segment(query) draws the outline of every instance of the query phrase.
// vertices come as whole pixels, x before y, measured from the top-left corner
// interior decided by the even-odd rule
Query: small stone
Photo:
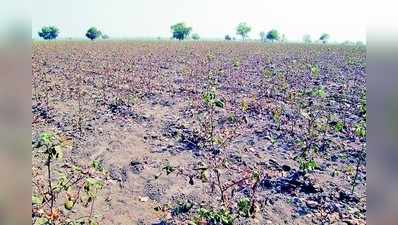
[[[306,205],[310,208],[317,208],[318,207],[318,203],[316,201],[308,200],[307,202],[306,200]]]
[[[142,202],[146,202],[150,199],[147,197],[141,197],[138,199]]]

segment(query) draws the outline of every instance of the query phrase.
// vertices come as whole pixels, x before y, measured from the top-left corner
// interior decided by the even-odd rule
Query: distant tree
[[[192,39],[195,40],[199,40],[200,38],[199,34],[195,33],[194,32],[191,36]]]
[[[190,33],[192,30],[192,28],[185,25],[185,23],[178,23],[176,24],[171,26],[172,34],[172,38],[174,38],[179,40],[183,40],[187,37],[188,37]]]
[[[45,40],[49,40],[56,39],[59,33],[59,29],[57,27],[53,26],[44,26],[46,27],[42,27],[42,28],[38,33],[39,37],[43,38]]]
[[[90,40],[94,40],[100,37],[101,37],[102,34],[100,30],[99,31],[96,27],[93,27],[89,28],[89,29],[86,34],[86,37],[90,39]]]
[[[260,38],[262,42],[266,42],[267,37],[266,39],[266,34],[263,30],[261,33],[260,31]]]
[[[229,35],[225,35],[224,39],[227,41],[233,40],[232,39]]]
[[[102,34],[101,38],[104,39],[109,39],[110,37],[106,34]]]
[[[277,30],[275,29],[273,29],[269,31],[266,36],[267,39],[272,41],[273,42],[277,40],[279,40],[279,34]]]
[[[248,26],[247,23],[240,23],[237,27],[236,31],[238,35],[242,36],[242,39],[245,40],[245,38],[249,35],[247,34],[251,31],[251,27]]]
[[[324,33],[320,36],[319,40],[324,44],[327,43],[330,38],[330,35],[326,33]]]
[[[303,42],[307,44],[312,43],[312,40],[310,35],[308,34],[307,34],[303,36]]]

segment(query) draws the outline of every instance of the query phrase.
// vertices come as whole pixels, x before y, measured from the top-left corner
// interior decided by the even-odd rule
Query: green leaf
[[[250,217],[250,199],[249,199],[245,197],[243,198],[241,198],[238,202],[238,206],[239,212],[240,212],[246,217]]]
[[[358,125],[355,127],[355,134],[359,137],[366,137],[366,131],[364,126]]]
[[[91,165],[93,169],[97,170],[95,171],[103,172],[103,170],[104,170],[102,165],[100,161],[96,160],[93,160],[92,163],[92,165]]]
[[[304,171],[310,171],[314,170],[318,167],[317,163],[313,160],[305,161],[306,160],[301,160],[300,163],[300,169]]]
[[[56,192],[60,192],[66,188],[68,187],[64,186],[67,184],[68,179],[66,175],[67,174],[61,173],[60,172],[57,182],[53,188],[54,191]]]
[[[313,78],[317,78],[319,75],[320,71],[318,67],[319,66],[313,65],[309,67],[311,67],[311,75]]]
[[[87,178],[85,183],[84,190],[87,195],[89,198],[89,200],[97,197],[96,196],[96,195],[100,189],[102,189],[104,184],[103,183],[101,180],[99,180],[92,178]]]
[[[48,219],[40,217],[41,218],[37,218],[34,224],[35,225],[51,225],[51,224],[48,220]]]
[[[249,107],[249,103],[245,100],[242,100],[241,105],[240,103],[241,107],[241,109],[244,113],[245,112],[247,111]]]
[[[344,128],[344,124],[342,122],[338,121],[335,126],[335,130],[338,132],[342,132]]]
[[[262,73],[262,74],[264,78],[268,78],[272,77],[273,72],[270,70],[266,68],[265,68]]]
[[[205,103],[209,105],[212,104],[215,98],[215,93],[212,91],[208,91],[203,95],[203,99]]]
[[[51,143],[55,140],[55,136],[52,134],[48,132],[44,132],[40,134],[40,136],[39,141],[44,145],[48,145],[46,146],[53,144]]]
[[[32,195],[32,204],[35,205],[41,205],[43,202],[43,197],[34,195]]]
[[[312,96],[317,97],[323,98],[326,97],[326,93],[324,89],[322,88],[318,88],[320,89],[315,90],[312,92]]]
[[[162,170],[165,170],[166,174],[168,175],[175,171],[175,168],[169,164],[168,164],[162,168],[164,169]]]
[[[218,99],[217,100],[216,99],[214,103],[215,105],[216,106],[220,108],[224,108],[224,102]]]
[[[260,173],[257,171],[253,171],[252,174],[252,179],[255,181],[259,181],[260,179]]]
[[[200,174],[200,179],[203,180],[201,181],[205,183],[208,182],[209,178],[209,173],[207,169],[203,170],[202,170]]]

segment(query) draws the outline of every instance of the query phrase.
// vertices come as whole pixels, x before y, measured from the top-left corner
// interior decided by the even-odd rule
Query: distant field
[[[208,224],[272,224],[333,224],[340,221],[349,224],[366,224],[366,48],[340,45],[268,44],[254,42],[156,41],[33,41],[32,54],[32,174],[33,197],[37,198],[33,206],[32,219],[44,218],[49,208],[57,209],[57,225],[88,218],[101,224]],[[47,148],[64,154],[51,160],[51,186],[58,199],[51,208],[49,198],[47,155],[43,153]],[[93,180],[102,184],[94,194],[86,189]]]

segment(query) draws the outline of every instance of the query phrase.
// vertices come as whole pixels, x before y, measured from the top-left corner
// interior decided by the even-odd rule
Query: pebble
[[[146,202],[150,199],[147,197],[141,197],[138,199],[142,202]]]
[[[318,207],[318,203],[316,201],[308,200],[307,202],[306,200],[306,205],[310,208],[317,208]]]

